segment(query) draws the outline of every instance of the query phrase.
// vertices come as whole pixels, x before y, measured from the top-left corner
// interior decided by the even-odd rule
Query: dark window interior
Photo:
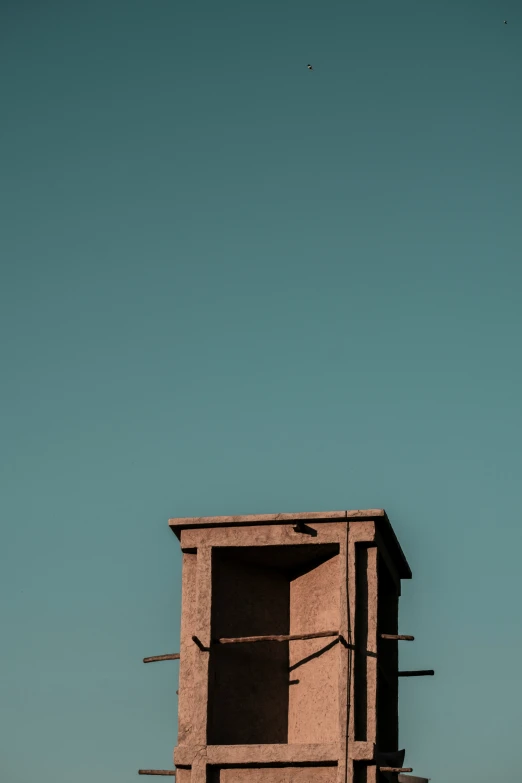
[[[291,583],[316,570],[319,574],[322,565],[338,554],[339,546],[332,544],[306,544],[287,546],[227,547],[213,548],[211,634],[213,638],[290,634],[291,624]],[[289,732],[289,693],[291,680],[303,680],[305,672],[302,668],[293,673],[289,672],[289,642],[264,641],[253,643],[211,645],[209,675],[208,744],[258,744],[287,743]],[[304,588],[299,609],[306,614],[307,604],[313,605]],[[313,660],[308,666],[320,666],[325,656]],[[311,720],[312,716],[303,715],[302,720]],[[310,611],[310,625],[315,620]]]
[[[377,743],[380,750],[384,752],[398,750],[398,641],[382,640],[380,634],[398,634],[398,603],[399,597],[397,587],[381,555],[378,555],[378,672],[377,695]]]

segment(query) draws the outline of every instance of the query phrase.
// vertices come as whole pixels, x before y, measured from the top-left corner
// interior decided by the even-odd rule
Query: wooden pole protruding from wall
[[[143,659],[143,662],[146,663],[161,661],[170,660],[180,660],[180,653],[174,653],[165,655],[149,657]]]
[[[380,772],[395,773],[402,773],[406,772],[408,773],[413,771],[413,768],[407,768],[385,767],[379,767]]]
[[[256,636],[244,637],[220,638],[213,640],[213,643],[218,644],[227,644],[250,643],[271,641],[282,642],[329,637],[339,637],[339,631],[334,630],[307,634],[273,635]]]
[[[414,636],[410,635],[402,635],[386,634],[382,633],[384,634],[380,634],[380,637],[385,640],[411,641],[414,641]]]

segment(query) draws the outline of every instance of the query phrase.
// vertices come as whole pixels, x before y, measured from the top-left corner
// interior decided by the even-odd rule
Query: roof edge
[[[411,579],[412,575],[411,570],[386,513],[384,509],[362,509],[354,510],[290,513],[197,517],[182,517],[169,519],[169,525],[179,540],[182,530],[190,528],[233,526],[276,525],[280,523],[298,521],[334,521],[353,520],[368,521],[373,520],[377,523],[385,544],[392,558],[397,565],[399,575],[401,579]]]

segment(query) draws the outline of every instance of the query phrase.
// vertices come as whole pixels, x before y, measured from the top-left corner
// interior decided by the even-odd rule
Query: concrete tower
[[[172,519],[169,523],[180,542],[183,555],[181,641],[180,654],[145,660],[180,657],[178,744],[174,752],[177,783],[377,783],[404,778],[403,756],[398,747],[398,676],[433,672],[398,672],[398,646],[400,639],[412,640],[398,635],[398,607],[402,579],[411,579],[411,571],[384,510],[369,510],[247,516]]]

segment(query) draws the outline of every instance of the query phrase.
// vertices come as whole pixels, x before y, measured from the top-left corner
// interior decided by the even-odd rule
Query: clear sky
[[[414,573],[403,589],[401,631],[417,638],[400,648],[403,668],[434,668],[437,676],[400,682],[401,745],[416,773],[444,783],[517,779],[520,772],[522,613],[520,600],[521,470],[522,13],[516,1],[341,0],[0,0],[1,318],[0,777],[7,783],[129,783],[141,767],[169,767],[176,738],[177,662],[144,667],[142,657],[179,649],[180,552],[166,521],[172,516],[386,507]]]

